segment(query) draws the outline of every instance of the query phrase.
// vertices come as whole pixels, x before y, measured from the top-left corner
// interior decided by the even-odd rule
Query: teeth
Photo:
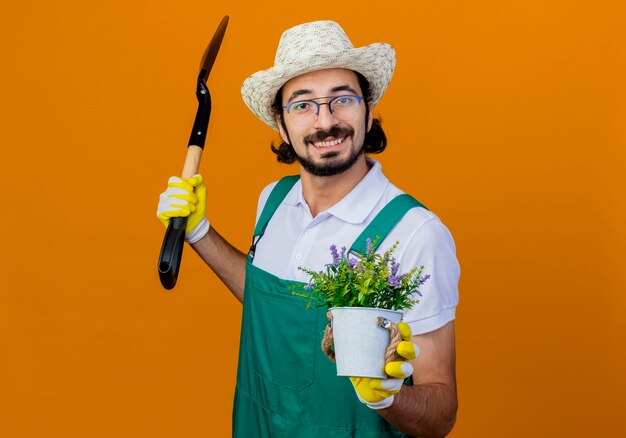
[[[343,138],[337,138],[337,139],[330,141],[322,142],[318,142],[314,143],[314,146],[320,148],[333,146],[338,144],[342,142],[343,140]]]

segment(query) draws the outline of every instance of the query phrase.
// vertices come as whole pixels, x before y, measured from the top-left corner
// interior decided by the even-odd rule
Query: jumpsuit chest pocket
[[[247,277],[246,292],[244,300],[244,314],[248,318],[247,335],[247,350],[256,375],[269,384],[300,391],[314,383],[315,361],[318,335],[318,309],[313,308],[307,309],[307,299],[293,295],[291,286],[297,283],[282,280],[265,273],[265,276],[254,275]]]

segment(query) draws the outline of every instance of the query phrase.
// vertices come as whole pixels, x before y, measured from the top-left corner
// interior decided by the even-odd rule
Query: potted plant
[[[367,238],[367,249],[364,255],[346,253],[346,248],[337,249],[335,245],[331,245],[330,250],[332,260],[322,271],[316,271],[303,267],[298,268],[310,275],[309,283],[295,288],[293,294],[309,299],[307,309],[312,306],[329,308],[329,323],[321,347],[331,359],[337,362],[337,375],[386,378],[384,371],[385,355],[390,343],[389,329],[402,320],[402,310],[419,303],[417,296],[422,296],[418,288],[431,276],[423,274],[424,266],[415,267],[404,273],[400,273],[400,265],[392,255],[400,242],[395,242],[385,253],[379,254],[374,251],[376,241]]]

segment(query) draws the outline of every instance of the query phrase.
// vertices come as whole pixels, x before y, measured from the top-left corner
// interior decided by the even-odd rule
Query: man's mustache
[[[349,126],[342,127],[338,126],[335,126],[330,129],[326,131],[318,131],[313,134],[307,135],[303,140],[308,143],[313,143],[323,141],[328,137],[341,138],[351,136],[354,134],[354,129]]]

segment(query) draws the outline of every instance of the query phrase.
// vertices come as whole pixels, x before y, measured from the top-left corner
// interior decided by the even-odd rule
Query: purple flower
[[[366,239],[367,248],[366,250],[368,254],[371,253],[373,246],[372,240],[369,238]]]
[[[420,278],[419,286],[423,285],[430,277],[430,274],[425,275],[421,280]]]
[[[358,260],[353,258],[349,258],[347,262],[348,266],[351,270],[355,270],[354,269],[358,264],[359,263]]]
[[[402,281],[407,275],[405,272],[404,274],[398,275],[391,275],[388,279],[388,281],[392,287],[400,287]]]
[[[330,251],[333,259],[332,264],[332,266],[336,266],[339,264],[340,258],[339,254],[338,254],[336,245],[332,244],[330,247]]]
[[[393,258],[391,260],[391,275],[394,276],[396,275],[399,269],[400,265],[396,260],[397,259]]]
[[[394,275],[392,275],[388,277],[388,283],[393,287],[399,287],[401,279],[398,277]]]

